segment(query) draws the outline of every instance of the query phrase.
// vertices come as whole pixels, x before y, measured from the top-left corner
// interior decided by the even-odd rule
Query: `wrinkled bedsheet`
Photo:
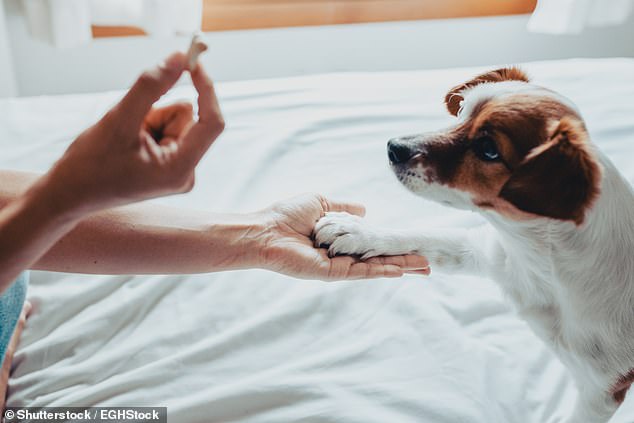
[[[330,283],[297,280],[258,269],[191,276],[97,276],[34,272],[28,295],[36,305],[17,352],[8,401],[9,406],[166,406],[171,422],[329,422],[348,423],[423,422],[446,423],[556,423],[570,410],[577,393],[563,366],[517,317],[492,281],[477,276],[449,276],[436,269],[431,277],[409,276],[394,280]],[[441,103],[446,91],[482,69],[454,69],[407,72],[334,74],[218,84],[218,91],[228,127],[197,171],[197,185],[191,193],[155,201],[164,204],[227,212],[251,211],[283,198],[310,190],[366,204],[370,221],[389,227],[469,227],[483,223],[477,214],[449,209],[415,197],[401,187],[388,168],[384,144],[391,137],[442,128],[453,121]],[[529,63],[523,66],[535,81],[571,97],[581,109],[595,143],[634,181],[634,59],[584,60]],[[96,94],[0,100],[0,167],[44,172],[80,130],[93,122],[122,95],[118,92]],[[634,423],[634,403],[630,397],[613,423]],[[193,88],[182,85],[163,100],[194,99]]]

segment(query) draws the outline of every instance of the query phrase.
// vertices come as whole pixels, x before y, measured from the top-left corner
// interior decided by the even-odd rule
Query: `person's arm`
[[[13,197],[0,211],[0,293],[2,293],[19,274],[36,260],[62,236],[74,227],[80,218],[80,214],[73,213],[72,209],[66,209],[60,206],[56,199],[51,196],[52,192],[45,177],[36,182],[26,193]],[[14,186],[18,177],[2,182],[3,186]]]
[[[264,230],[262,222],[258,220],[257,215],[238,215],[209,213],[141,203],[100,212],[84,219],[34,264],[33,269],[92,274],[178,274],[201,273],[242,268],[255,267],[260,263],[256,234]]]
[[[311,226],[323,213],[334,209],[362,213],[360,206],[328,202],[321,197],[309,195],[279,203],[265,210],[248,214],[218,214],[173,208],[143,203],[109,210],[95,214],[83,220],[33,265],[33,269],[96,274],[168,274],[197,273],[255,267],[269,269],[299,277],[329,280],[384,276],[401,276],[403,272],[421,270],[428,265],[423,257],[406,256],[383,258],[383,262],[364,263],[350,257],[328,258],[323,249],[315,249],[310,241]],[[6,181],[0,191],[0,208],[37,180],[37,175],[15,172],[0,171],[0,180]]]
[[[235,268],[238,264],[256,266],[258,250],[247,241],[259,223],[254,215],[239,215],[217,214],[140,203],[99,212],[74,223],[72,229],[64,233],[63,237],[49,247],[47,252],[32,265],[31,269],[94,274],[157,274],[198,273]],[[6,204],[13,204],[16,199],[42,176],[36,174],[11,171],[0,171],[0,214]],[[21,236],[28,232],[40,233],[41,225],[28,219],[25,223]]]
[[[46,174],[38,178],[28,190],[7,198],[5,206],[0,211],[0,294],[4,291],[20,272],[39,262],[47,251],[85,218],[101,211],[150,198],[188,191],[194,184],[194,169],[201,158],[224,128],[224,123],[211,81],[199,64],[190,74],[198,95],[198,120],[193,122],[191,105],[179,105],[156,109],[152,105],[175,84],[185,70],[187,58],[183,53],[175,53],[162,64],[142,74],[121,101],[103,116],[101,120],[78,136],[64,154]],[[3,190],[11,190],[11,177],[0,181]],[[81,230],[74,233],[87,240]]]

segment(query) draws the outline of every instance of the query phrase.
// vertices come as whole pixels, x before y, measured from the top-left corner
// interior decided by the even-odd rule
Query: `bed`
[[[253,270],[189,276],[102,276],[33,272],[29,296],[36,305],[17,352],[7,405],[13,406],[168,406],[169,422],[201,422],[480,423],[559,423],[572,407],[576,392],[564,368],[509,307],[492,281],[477,276],[455,277],[435,271],[431,277],[407,276],[401,279],[332,283],[296,280],[265,271]],[[282,198],[309,191],[365,203],[369,220],[384,226],[469,227],[483,223],[477,215],[432,204],[407,193],[387,169],[385,143],[391,137],[441,128],[453,120],[441,104],[446,90],[483,69],[466,69],[378,73],[347,73],[218,84],[218,91],[228,127],[198,168],[196,189],[186,195],[162,199],[158,203],[216,211],[249,212]],[[634,59],[578,59],[524,64],[524,68],[537,82],[567,95],[580,106],[594,141],[634,183]],[[44,172],[80,130],[90,124],[121,96],[120,91],[96,94],[0,100],[0,167]],[[627,401],[610,423],[634,422],[634,401]],[[164,101],[195,98],[191,86],[179,86]]]

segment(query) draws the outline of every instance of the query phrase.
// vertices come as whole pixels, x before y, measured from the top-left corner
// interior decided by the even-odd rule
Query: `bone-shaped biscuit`
[[[196,70],[199,55],[208,49],[207,44],[202,41],[200,34],[194,34],[187,54],[188,60],[188,69],[192,72]]]

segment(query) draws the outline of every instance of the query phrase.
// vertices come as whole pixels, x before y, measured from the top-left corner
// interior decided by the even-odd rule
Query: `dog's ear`
[[[520,69],[516,67],[509,67],[495,70],[482,74],[465,83],[458,85],[450,90],[445,97],[445,103],[449,112],[456,117],[459,110],[463,99],[462,92],[467,89],[483,83],[498,82],[513,80],[529,82],[528,76]]]
[[[514,172],[501,190],[499,195],[518,209],[530,213],[562,220],[570,220],[579,225],[583,222],[586,210],[591,206],[599,193],[602,170],[589,148],[588,135],[583,123],[578,119],[565,117],[558,124],[547,142],[533,149]]]

